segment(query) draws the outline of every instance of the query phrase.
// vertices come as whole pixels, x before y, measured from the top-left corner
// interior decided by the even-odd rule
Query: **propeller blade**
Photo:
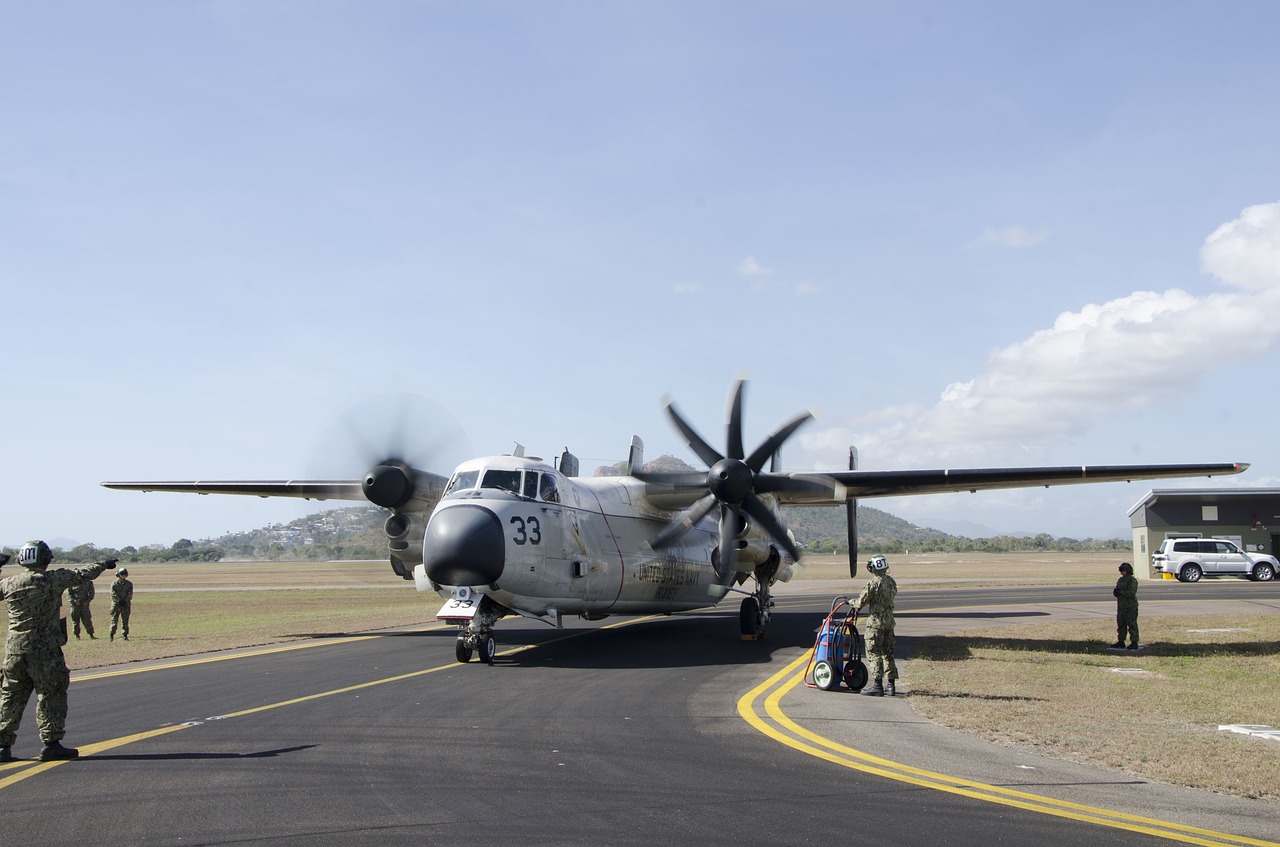
[[[703,472],[654,472],[634,471],[631,475],[635,478],[645,482],[649,493],[676,493],[700,490],[705,490],[707,486],[707,474]]]
[[[723,459],[721,455],[709,445],[701,437],[682,417],[672,402],[668,402],[666,407],[669,416],[686,441],[689,446],[708,467]]]
[[[670,523],[651,540],[650,545],[656,549],[670,546],[683,537],[697,524],[705,518],[714,508],[717,502],[713,495],[708,494],[699,500],[681,516]]]
[[[736,572],[737,548],[737,532],[740,522],[738,508],[731,504],[721,504],[721,509],[719,523],[719,557],[716,569],[717,577],[723,581]]]
[[[797,414],[774,431],[766,439],[745,461],[754,473],[759,473],[768,459],[778,451],[783,443],[801,426],[813,418],[812,413],[806,410]]]
[[[761,527],[790,555],[793,560],[800,558],[800,552],[790,538],[786,529],[760,499],[753,495],[746,498],[742,504],[743,510]]]
[[[728,458],[743,459],[745,455],[742,434],[742,409],[745,381],[740,379],[735,382],[732,391],[732,398],[727,421],[727,442]]]
[[[755,490],[757,494],[780,493],[784,492],[817,495],[826,495],[835,500],[846,500],[845,487],[828,475],[818,474],[807,474],[803,475],[762,473],[755,476]]]

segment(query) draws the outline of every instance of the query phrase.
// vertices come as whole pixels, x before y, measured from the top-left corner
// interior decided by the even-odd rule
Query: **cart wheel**
[[[852,660],[844,664],[843,676],[845,685],[850,689],[856,692],[864,688],[868,681],[869,677],[869,673],[867,668],[863,662],[859,660]]]
[[[826,660],[822,660],[815,663],[813,670],[813,675],[814,683],[821,689],[825,691],[829,691],[838,687],[839,683],[839,677],[831,663]]]

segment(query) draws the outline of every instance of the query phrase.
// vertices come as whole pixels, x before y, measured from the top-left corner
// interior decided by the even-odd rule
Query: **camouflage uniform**
[[[1113,593],[1117,600],[1117,646],[1121,645],[1128,634],[1129,645],[1136,648],[1139,643],[1139,634],[1138,623],[1139,605],[1137,597],[1138,587],[1138,579],[1131,573],[1125,573],[1118,579]]]
[[[870,676],[877,682],[886,677],[891,682],[898,678],[898,672],[894,658],[895,640],[893,607],[897,590],[896,581],[886,573],[882,574],[873,573],[854,604],[855,609],[869,607],[869,615],[864,630],[867,657],[870,664]]]
[[[66,635],[60,624],[59,610],[62,593],[70,587],[96,578],[108,566],[104,563],[75,569],[33,570],[24,568],[19,573],[0,579],[0,599],[7,601],[9,630],[5,645],[4,682],[0,692],[0,748],[13,745],[27,703],[33,690],[38,694],[37,721],[41,740],[47,745],[61,740],[65,734],[69,673],[62,650]]]
[[[119,626],[124,640],[128,640],[129,634],[129,622],[131,611],[131,602],[133,594],[133,585],[124,575],[118,575],[113,582],[111,590],[111,616],[112,620],[109,637],[113,640]]]
[[[96,591],[92,581],[87,581],[68,589],[68,596],[70,607],[70,616],[75,637],[79,639],[82,625],[90,638],[95,638],[90,605],[96,595]]]

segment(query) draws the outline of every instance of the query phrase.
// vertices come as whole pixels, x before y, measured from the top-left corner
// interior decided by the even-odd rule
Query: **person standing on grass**
[[[1120,564],[1118,570],[1121,574],[1112,593],[1117,598],[1117,641],[1112,645],[1113,649],[1124,648],[1126,635],[1129,639],[1128,649],[1136,651],[1139,647],[1139,634],[1138,623],[1139,605],[1137,597],[1138,581],[1134,575],[1132,566],[1126,562]]]
[[[82,624],[90,639],[96,639],[93,624],[90,604],[96,595],[96,590],[92,581],[87,581],[67,590],[70,607],[70,617],[76,639],[80,639]]]
[[[877,555],[868,560],[867,567],[871,577],[853,605],[855,611],[869,606],[869,616],[865,627],[866,650],[873,684],[861,693],[870,696],[894,696],[898,672],[894,658],[895,640],[893,607],[897,589],[896,582],[888,573],[888,561],[883,555]]]
[[[117,577],[111,588],[111,615],[112,621],[108,639],[113,641],[118,628],[121,630],[123,640],[129,640],[129,623],[131,611],[131,602],[133,594],[133,583],[127,579],[128,571],[125,567],[117,570]]]

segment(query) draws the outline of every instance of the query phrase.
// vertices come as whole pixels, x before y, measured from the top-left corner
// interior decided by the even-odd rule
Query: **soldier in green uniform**
[[[866,652],[873,684],[861,693],[865,695],[878,696],[896,695],[895,684],[898,677],[898,672],[894,658],[895,640],[893,608],[897,590],[896,582],[888,573],[888,563],[886,557],[877,555],[866,564],[871,577],[853,605],[855,610],[869,607],[869,615],[865,628]]]
[[[1137,597],[1138,581],[1134,575],[1132,566],[1128,562],[1119,564],[1120,576],[1112,593],[1117,599],[1117,641],[1112,645],[1113,649],[1125,648],[1126,634],[1129,638],[1128,649],[1133,650],[1139,649],[1139,634],[1138,623],[1139,605]]]
[[[93,581],[87,581],[68,589],[67,593],[70,605],[70,616],[75,637],[80,640],[82,624],[90,639],[96,639],[93,625],[90,605],[96,594]]]
[[[111,615],[112,621],[108,639],[113,641],[119,625],[124,641],[129,639],[129,623],[131,611],[131,602],[133,594],[133,584],[126,578],[129,571],[125,568],[120,568],[111,587]]]
[[[69,759],[78,757],[78,750],[62,746],[61,741],[65,734],[69,672],[62,650],[67,635],[60,625],[59,609],[63,592],[74,585],[93,580],[105,570],[115,566],[114,560],[74,569],[65,568],[47,570],[53,559],[52,550],[42,541],[31,541],[19,550],[18,560],[25,570],[0,579],[0,598],[7,602],[9,627],[3,665],[4,682],[0,689],[0,762],[12,761],[11,749],[31,692],[37,692],[37,722],[43,747],[39,757],[42,761]]]

